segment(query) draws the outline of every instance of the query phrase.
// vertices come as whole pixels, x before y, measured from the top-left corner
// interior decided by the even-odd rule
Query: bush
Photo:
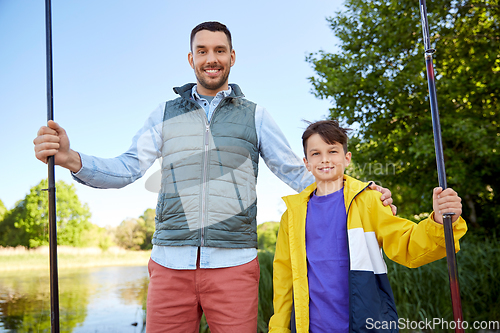
[[[486,239],[472,235],[467,235],[461,243],[461,249],[457,256],[457,261],[459,276],[459,281],[464,320],[471,325],[473,321],[490,321],[500,319],[500,274],[497,269],[500,265],[500,250],[497,237]],[[446,257],[440,260],[415,269],[410,269],[395,263],[387,259],[388,273],[395,299],[399,317],[414,321],[432,320],[432,318],[439,318],[451,322],[453,318]],[[436,329],[433,332],[444,332],[444,330]]]
[[[258,332],[268,332],[268,324],[270,319],[274,312],[273,307],[273,265],[274,253],[267,251],[259,251],[258,256],[260,268],[259,296],[258,317]]]
[[[277,237],[278,232],[280,223],[278,222],[265,222],[257,226],[258,244],[258,250],[268,251],[274,253],[276,245]]]

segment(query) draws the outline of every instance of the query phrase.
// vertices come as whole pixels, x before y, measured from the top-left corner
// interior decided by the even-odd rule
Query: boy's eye
[[[313,154],[312,152],[312,156],[319,155],[319,153],[318,152],[314,152]]]
[[[332,150],[332,151],[329,152],[331,153],[337,153],[337,151],[336,150]]]

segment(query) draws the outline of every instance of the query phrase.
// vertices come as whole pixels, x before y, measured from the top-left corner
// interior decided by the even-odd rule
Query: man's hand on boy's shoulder
[[[384,206],[386,206],[390,205],[393,215],[397,215],[397,208],[396,206],[391,203],[393,203],[392,194],[390,190],[381,186],[377,185],[373,182],[371,183],[373,184],[369,186],[370,189],[375,190],[381,193],[382,193],[380,199],[382,202]]]
[[[438,187],[433,189],[433,199],[434,221],[441,224],[443,223],[443,214],[448,213],[455,213],[452,216],[452,222],[455,222],[460,216],[462,212],[462,208],[461,199],[458,195],[452,188],[448,188],[443,191],[442,187]]]

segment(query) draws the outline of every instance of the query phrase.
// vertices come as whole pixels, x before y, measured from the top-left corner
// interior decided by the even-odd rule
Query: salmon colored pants
[[[210,269],[182,270],[169,269],[158,264],[150,259],[148,266],[150,278],[147,301],[147,308],[146,329],[147,333],[174,332],[181,332],[194,333],[199,331],[199,323],[203,312],[204,313],[211,332],[216,333],[255,333],[257,329],[258,301],[258,286],[260,274],[258,259],[256,258],[249,263],[233,267]]]

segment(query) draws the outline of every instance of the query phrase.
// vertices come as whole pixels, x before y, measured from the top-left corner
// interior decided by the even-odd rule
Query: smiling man
[[[312,183],[314,179],[290,148],[282,133],[265,109],[246,99],[237,84],[228,84],[229,71],[236,61],[230,31],[223,24],[216,22],[205,22],[194,28],[191,34],[191,50],[187,58],[198,81],[173,89],[180,97],[163,103],[152,112],[144,125],[135,136],[129,150],[118,157],[103,159],[71,150],[65,130],[53,121],[40,129],[34,141],[36,157],[45,163],[48,156],[55,155],[55,163],[69,169],[76,181],[97,188],[118,188],[128,185],[143,176],[156,159],[161,158],[161,181],[156,210],[156,228],[153,238],[153,248],[149,265],[150,280],[147,304],[147,332],[197,332],[201,315],[205,313],[211,332],[257,332],[259,266],[257,256],[256,214],[257,210],[256,185],[259,157],[262,157],[272,172],[292,188],[299,192]],[[390,191],[379,188],[385,205],[392,203]]]
[[[191,35],[191,51],[188,55],[188,60],[192,68],[194,69],[198,84],[197,90],[200,95],[215,96],[218,91],[228,89],[228,80],[230,69],[234,64],[235,60],[235,52],[232,48],[229,32],[227,34],[223,31],[218,31],[202,30],[194,29]]]

